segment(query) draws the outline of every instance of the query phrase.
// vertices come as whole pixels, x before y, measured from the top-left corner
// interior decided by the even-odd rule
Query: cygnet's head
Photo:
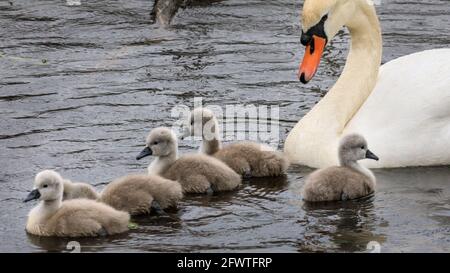
[[[136,157],[137,161],[145,157],[152,155],[159,157],[169,156],[170,155],[177,152],[178,145],[177,138],[175,134],[171,129],[164,127],[160,127],[152,130],[149,134],[146,140],[146,146],[142,152]]]
[[[187,119],[183,125],[183,128],[181,138],[192,136],[202,137],[204,139],[208,140],[212,140],[216,138],[218,127],[218,123],[216,118],[213,112],[207,108],[197,107],[189,114]]]
[[[339,159],[342,165],[344,165],[364,159],[368,159],[379,160],[377,156],[368,149],[367,143],[364,137],[358,134],[351,134],[342,138],[340,142],[339,149]]]
[[[37,199],[43,201],[50,201],[57,200],[62,198],[64,186],[63,185],[63,180],[61,176],[57,172],[50,170],[44,170],[37,174],[35,178],[33,191],[32,190],[24,201],[25,202]]]

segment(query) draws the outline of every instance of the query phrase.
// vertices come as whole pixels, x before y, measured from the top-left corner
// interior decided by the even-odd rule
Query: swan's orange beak
[[[324,49],[326,45],[327,41],[326,39],[315,35],[313,35],[311,42],[307,45],[302,63],[300,64],[298,73],[298,77],[301,82],[305,84],[311,80],[315,74],[319,65]]]

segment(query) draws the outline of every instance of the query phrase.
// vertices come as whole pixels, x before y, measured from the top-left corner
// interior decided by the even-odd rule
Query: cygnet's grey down
[[[375,191],[376,183],[376,178],[370,170],[360,165],[357,161],[364,159],[368,159],[379,160],[377,156],[370,151],[364,137],[358,134],[351,134],[344,137],[340,142],[338,152],[340,166],[331,167],[315,171],[307,177],[303,191],[303,200],[310,202],[315,202],[347,200],[356,199],[369,195]]]
[[[193,110],[185,123],[182,137],[193,136],[202,137],[201,153],[213,156],[225,163],[236,172],[244,177],[264,177],[285,175],[289,162],[282,152],[276,151],[266,145],[249,141],[236,142],[222,147],[220,136],[218,120],[212,111],[206,108],[199,107]]]
[[[83,199],[74,199],[66,201],[62,201],[63,195],[63,179],[56,171],[46,170],[35,175],[34,188],[23,202],[39,199],[39,204],[30,211],[26,226],[26,231],[31,234],[42,236],[73,237],[84,237],[110,235],[128,231],[130,216],[127,212],[119,211],[105,204],[93,200]]]
[[[64,178],[63,181],[64,187],[63,196],[63,200],[77,199],[82,198],[95,200],[98,199],[99,195],[93,186],[89,185],[91,184],[76,182],[72,182],[71,180]]]
[[[64,189],[63,200],[77,199],[82,198],[90,199],[99,201],[109,205],[118,210],[126,211],[132,215],[147,214],[153,211],[160,214],[165,212],[163,210],[176,207],[177,203],[182,199],[183,195],[181,186],[178,182],[163,178],[157,175],[137,174],[132,174],[116,179],[107,185],[99,195],[91,185],[84,183],[74,183],[67,179],[63,179],[64,185]]]
[[[148,166],[148,173],[154,175],[160,175],[168,179],[178,181],[186,193],[209,193],[234,190],[241,185],[241,177],[224,163],[217,159],[206,155],[196,154],[185,155],[178,158],[178,145],[177,138],[173,131],[165,127],[161,127],[152,130],[148,136],[146,142],[146,148],[135,158],[138,160],[151,155],[157,158]]]
[[[164,209],[176,207],[178,202],[183,198],[182,186],[177,182],[156,175],[138,174],[134,175],[130,175],[117,179],[106,186],[106,187],[102,192],[99,201],[103,202],[119,210],[127,211],[132,215],[146,214],[151,212],[152,210],[158,213],[162,213]]]

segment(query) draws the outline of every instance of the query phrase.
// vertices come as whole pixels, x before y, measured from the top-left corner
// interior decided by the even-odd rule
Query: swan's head
[[[365,8],[372,6],[373,4],[372,0],[305,0],[303,7],[302,18],[302,29],[301,42],[306,48],[303,60],[299,67],[298,76],[301,82],[305,84],[311,80],[315,74],[319,65],[324,49],[327,43],[332,40],[339,30],[353,21],[357,14],[358,9],[362,7]]]
[[[161,157],[168,156],[176,152],[178,147],[177,138],[175,134],[171,129],[164,127],[160,127],[152,130],[149,134],[146,140],[146,145],[142,152],[135,159],[139,160],[145,157],[153,155],[154,156]]]
[[[346,165],[353,162],[364,159],[368,159],[379,160],[379,159],[375,154],[371,152],[368,148],[367,142],[364,137],[358,134],[351,134],[342,138],[339,145],[339,150],[338,152],[341,165]]]
[[[27,197],[24,201],[25,202],[38,199],[44,201],[52,201],[57,200],[62,198],[63,192],[63,180],[61,176],[57,172],[50,170],[44,170],[36,175],[34,183],[34,187]]]
[[[188,117],[183,126],[182,138],[190,136],[197,136],[207,140],[212,140],[216,138],[218,127],[218,122],[213,112],[206,108],[198,107],[193,110]]]

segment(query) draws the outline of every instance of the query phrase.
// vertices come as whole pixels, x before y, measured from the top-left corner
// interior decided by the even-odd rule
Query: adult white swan
[[[379,163],[364,162],[367,166],[384,168],[414,166],[450,165],[450,48],[425,51],[402,57],[387,63],[380,68],[382,49],[381,33],[378,19],[372,2],[368,0],[305,0],[302,19],[302,44],[307,46],[304,58],[299,71],[299,78],[305,84],[314,76],[326,43],[344,26],[348,27],[351,37],[351,48],[343,71],[339,79],[326,95],[306,116],[302,118],[290,133],[285,143],[285,152],[292,163],[316,167],[324,167],[338,164],[336,153],[339,138],[349,133],[358,133],[364,135],[372,149],[380,158]]]

